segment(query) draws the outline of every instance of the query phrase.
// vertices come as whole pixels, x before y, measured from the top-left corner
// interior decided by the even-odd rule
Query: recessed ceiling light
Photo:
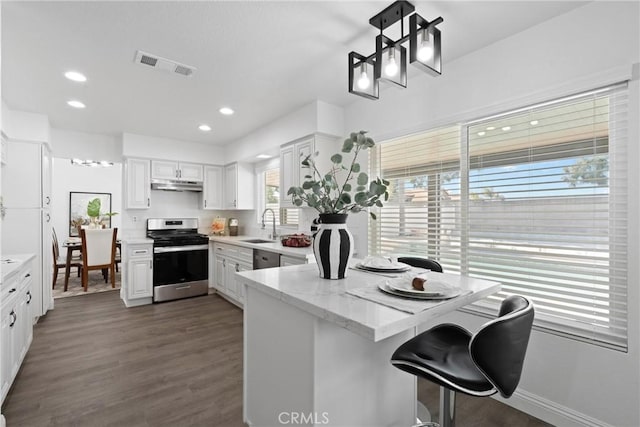
[[[483,131],[481,131],[476,134],[479,136],[484,136],[485,134],[485,132]]]
[[[494,128],[496,127],[490,126],[485,129],[488,131],[490,131],[496,129]]]
[[[256,156],[256,158],[263,159],[268,159],[272,157],[271,155],[265,154],[260,154]]]
[[[505,131],[509,131],[511,128],[510,126],[506,126],[501,128],[503,129],[501,130]]]
[[[202,131],[206,132],[211,131],[212,128],[209,125],[205,124],[200,124],[198,128]]]
[[[74,71],[68,71],[64,74],[67,79],[77,82],[86,82],[87,78],[81,73]]]
[[[220,108],[219,112],[224,115],[230,115],[234,114],[234,110],[228,107],[224,107]]]
[[[76,100],[71,100],[66,103],[73,108],[82,109],[86,107],[85,104],[80,101]]]
[[[532,120],[531,122],[530,120],[530,125],[537,125],[539,123],[538,120]]]

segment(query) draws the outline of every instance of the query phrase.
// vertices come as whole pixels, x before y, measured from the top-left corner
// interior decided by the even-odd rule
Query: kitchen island
[[[462,295],[414,314],[408,313],[348,294],[350,290],[376,286],[384,277],[349,269],[347,278],[340,280],[320,279],[315,263],[237,273],[237,278],[245,286],[244,321],[244,420],[249,426],[269,426],[285,424],[348,426],[409,426],[415,424],[417,393],[416,378],[392,367],[389,360],[396,348],[415,335],[419,325],[498,291],[500,283],[443,273],[442,279],[463,288]]]

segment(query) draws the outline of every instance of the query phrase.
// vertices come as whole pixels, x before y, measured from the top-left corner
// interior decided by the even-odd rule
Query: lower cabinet
[[[280,258],[280,266],[283,267],[293,265],[299,265],[308,263],[308,259],[304,258],[294,257],[286,255],[281,255]]]
[[[253,250],[248,248],[221,243],[213,243],[213,271],[213,276],[212,287],[225,297],[241,307],[244,302],[244,291],[242,287],[235,277],[235,273],[253,269]]]
[[[31,343],[33,335],[32,294],[33,279],[32,274],[33,266],[30,260],[13,277],[2,284],[2,302],[0,306],[1,323],[0,323],[1,349],[0,361],[1,365],[0,374],[0,402],[3,402],[19,369]]]
[[[121,297],[127,307],[146,304],[151,304],[153,295],[153,243],[128,243],[124,240],[123,245],[123,263]]]

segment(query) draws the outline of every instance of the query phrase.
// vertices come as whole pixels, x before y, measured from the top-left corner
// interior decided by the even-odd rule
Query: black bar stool
[[[484,324],[476,334],[472,334],[462,327],[452,324],[444,324],[436,326],[418,335],[400,346],[393,354],[390,362],[397,368],[440,385],[440,427],[455,427],[455,391],[474,396],[490,396],[498,392],[506,399],[512,395],[519,383],[534,317],[534,309],[532,304],[526,297],[511,295],[502,302],[499,317]]]

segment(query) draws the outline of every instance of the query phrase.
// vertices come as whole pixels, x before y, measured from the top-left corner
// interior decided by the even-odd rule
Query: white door
[[[224,208],[233,209],[237,207],[237,164],[232,164],[225,167],[224,188],[225,188],[224,195],[225,204]]]
[[[42,269],[42,314],[46,313],[49,310],[54,308],[54,302],[52,289],[53,271],[52,236],[52,227],[51,212],[47,209],[42,210],[42,245],[41,249]]]
[[[237,300],[238,299],[238,295],[236,283],[235,276],[238,266],[237,262],[227,259],[225,267],[225,279],[226,293],[233,298]]]
[[[179,178],[179,167],[177,162],[166,161],[162,161],[153,160],[151,163],[151,179],[163,179],[174,180]]]
[[[287,195],[288,189],[293,186],[297,186],[300,185],[294,182],[294,165],[297,169],[294,162],[294,146],[293,145],[282,148],[280,152],[280,207],[293,207],[293,203],[291,201],[291,197]]]
[[[133,209],[148,209],[150,206],[150,161],[142,159],[127,159],[126,164],[126,208]]]
[[[153,269],[153,261],[150,259],[141,259],[128,261],[127,270],[128,279],[127,294],[128,299],[151,297],[153,293],[152,285]]]
[[[223,199],[223,182],[222,167],[218,166],[206,166],[204,169],[203,196],[203,209],[222,209]]]
[[[41,147],[42,175],[42,207],[47,208],[51,207],[52,180],[51,153],[48,147],[44,143]]]
[[[14,321],[14,315],[12,314],[13,304],[5,303],[0,311],[1,316],[0,325],[0,337],[2,349],[0,356],[1,369],[0,378],[0,400],[5,396],[8,391],[11,382],[13,362],[12,335],[12,330],[15,326]]]
[[[226,262],[224,258],[216,256],[215,259],[215,269],[214,286],[218,291],[226,292],[225,285],[225,277],[226,271],[225,273]]]
[[[203,182],[203,166],[198,164],[180,163],[178,175],[179,179],[186,181],[197,182]]]

